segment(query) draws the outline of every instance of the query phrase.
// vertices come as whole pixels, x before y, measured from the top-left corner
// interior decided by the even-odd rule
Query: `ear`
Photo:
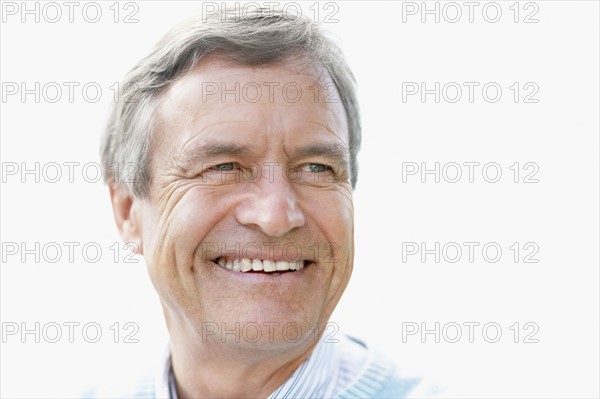
[[[110,183],[109,188],[114,217],[120,236],[125,243],[134,243],[136,248],[133,252],[143,256],[142,229],[141,206],[142,200],[132,195],[127,187],[119,186],[115,183]]]

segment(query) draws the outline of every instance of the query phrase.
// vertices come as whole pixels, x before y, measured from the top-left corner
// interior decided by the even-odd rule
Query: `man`
[[[372,353],[362,342],[337,334],[333,339],[324,339],[324,329],[349,280],[353,266],[353,212],[352,193],[357,177],[356,155],[360,144],[360,124],[353,77],[340,52],[311,21],[277,12],[260,10],[243,16],[219,15],[186,23],[172,31],[149,56],[142,60],[126,77],[120,101],[115,105],[102,146],[103,165],[106,169],[115,219],[123,240],[135,243],[147,264],[150,277],[160,297],[170,337],[170,350],[158,379],[143,383],[130,396],[183,398],[352,397],[402,397],[419,392],[420,380],[400,376],[391,364]],[[126,179],[131,164],[138,168],[134,179]]]

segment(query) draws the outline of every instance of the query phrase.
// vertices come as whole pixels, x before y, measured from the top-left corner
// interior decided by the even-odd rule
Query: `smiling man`
[[[170,349],[159,377],[141,384],[130,396],[183,398],[352,397],[402,397],[419,392],[420,380],[403,377],[386,361],[371,352],[363,342],[339,334],[324,340],[327,323],[350,279],[353,266],[353,191],[357,176],[356,156],[360,143],[360,124],[353,77],[338,48],[310,20],[259,10],[242,18],[225,14],[188,22],[175,29],[127,75],[120,101],[115,105],[102,146],[102,156],[117,226],[124,241],[135,243],[147,264],[150,278],[160,297],[170,337]],[[122,179],[131,166],[136,166],[135,179]]]

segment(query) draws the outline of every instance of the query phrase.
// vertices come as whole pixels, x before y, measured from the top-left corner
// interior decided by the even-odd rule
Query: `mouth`
[[[242,259],[234,258],[218,257],[212,262],[223,268],[234,272],[247,273],[266,273],[274,275],[278,275],[282,273],[297,272],[312,264],[314,262],[307,260],[302,260],[294,261],[257,259],[241,258]]]

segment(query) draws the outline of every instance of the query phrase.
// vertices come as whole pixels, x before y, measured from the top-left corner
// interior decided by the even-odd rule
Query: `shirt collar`
[[[339,351],[336,351],[335,344],[326,342],[322,339],[315,347],[307,360],[274,392],[267,399],[299,398],[311,397],[318,398],[324,398],[333,397],[337,387],[341,360]]]
[[[334,397],[357,374],[367,358],[366,348],[358,345],[343,335],[339,340],[326,339],[322,337],[307,360],[278,388],[267,399],[319,397],[323,398]],[[178,399],[174,374],[172,368],[169,348],[167,349],[163,366],[156,378],[155,388],[156,398]]]

